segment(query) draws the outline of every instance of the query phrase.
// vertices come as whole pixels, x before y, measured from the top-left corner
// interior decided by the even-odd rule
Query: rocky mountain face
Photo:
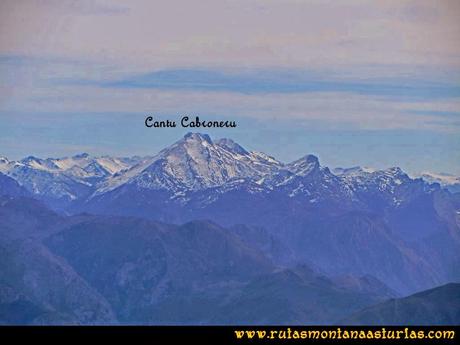
[[[0,195],[21,196],[30,196],[30,193],[15,180],[12,178],[0,172]]]
[[[438,189],[440,185],[428,183],[422,179],[412,179],[399,168],[393,168],[382,171],[372,171],[358,167],[347,169],[336,168],[333,173],[326,167],[321,166],[317,157],[313,155],[307,155],[289,164],[284,164],[265,154],[258,152],[249,152],[229,138],[212,141],[207,134],[189,133],[182,139],[151,157],[116,158],[108,157],[93,157],[85,153],[71,157],[42,159],[31,156],[19,161],[10,161],[6,158],[0,158],[0,172],[11,177],[41,200],[52,206],[57,199],[65,204],[60,208],[71,208],[77,205],[95,205],[99,199],[116,199],[128,189],[134,189],[138,192],[160,192],[167,195],[168,199],[184,204],[197,202],[197,195],[201,197],[202,204],[211,204],[221,194],[236,190],[244,190],[262,194],[269,192],[275,192],[291,198],[302,197],[312,204],[331,203],[335,200],[337,205],[372,209],[379,206],[398,205],[406,198],[413,198],[419,193],[425,193]],[[206,193],[206,200],[202,195]]]
[[[88,197],[101,182],[110,177],[127,169],[141,159],[137,157],[129,158],[92,157],[85,153],[70,157],[41,159],[36,157],[30,156],[19,161],[10,161],[4,157],[0,159],[0,172],[9,176],[17,181],[32,194],[37,198],[43,200],[52,207],[56,209],[62,210],[72,202],[82,198]]]
[[[263,153],[248,151],[230,139],[213,140],[206,134],[190,133],[153,157],[131,158],[92,157],[86,154],[60,159],[41,159],[30,157],[18,162],[0,159],[0,170],[37,199],[56,211],[72,214],[86,213],[111,217],[127,216],[152,221],[179,224],[201,220],[209,220],[223,227],[242,242],[260,253],[274,265],[291,268],[306,264],[326,276],[372,276],[398,294],[408,294],[460,279],[460,204],[458,196],[437,183],[431,183],[422,178],[412,178],[399,168],[376,170],[364,168],[330,169],[321,165],[316,155],[307,155],[291,163],[285,164]]]

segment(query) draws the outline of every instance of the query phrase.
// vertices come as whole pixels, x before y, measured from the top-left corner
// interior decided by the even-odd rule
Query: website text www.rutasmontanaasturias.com
[[[393,328],[389,329],[384,327],[373,327],[358,329],[357,328],[349,329],[346,327],[340,327],[323,329],[319,328],[310,328],[306,329],[286,327],[287,328],[275,328],[271,327],[267,328],[260,327],[252,329],[234,329],[234,338],[240,340],[309,340],[307,339],[316,340],[374,340],[438,340],[443,339],[448,340],[452,340],[456,339],[456,334],[454,329],[422,327],[424,328],[410,327]]]

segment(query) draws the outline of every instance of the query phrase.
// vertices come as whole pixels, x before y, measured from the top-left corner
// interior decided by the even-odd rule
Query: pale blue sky
[[[151,155],[180,138],[188,129],[146,129],[142,121],[146,115],[177,120],[183,115],[198,115],[204,119],[226,119],[238,121],[238,128],[207,131],[213,138],[231,137],[247,148],[267,152],[282,161],[290,161],[308,153],[318,154],[321,162],[332,167],[362,165],[382,168],[398,165],[412,173],[427,171],[460,174],[460,62],[460,4],[455,1],[403,1],[365,2],[354,0],[332,4],[316,0],[304,1],[139,1],[124,3],[113,1],[7,1],[0,2],[0,155],[16,159],[32,154],[43,157],[69,155],[84,151],[96,154],[134,155]]]

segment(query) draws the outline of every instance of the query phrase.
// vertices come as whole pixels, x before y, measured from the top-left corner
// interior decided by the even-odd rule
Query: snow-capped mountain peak
[[[250,153],[247,151],[241,146],[232,140],[227,138],[223,138],[216,141],[217,145],[226,149],[232,152],[242,155],[247,155]]]
[[[34,169],[48,171],[55,170],[59,170],[59,167],[54,163],[52,159],[43,159],[32,156],[29,156],[18,162],[26,166]]]
[[[70,157],[42,159],[34,156],[29,156],[19,161],[13,161],[3,160],[0,164],[0,171],[13,178],[32,193],[53,200],[57,200],[59,207],[63,206],[67,202],[78,199],[89,194],[103,181],[116,173],[126,170],[138,161],[131,159],[123,159],[107,157],[93,157],[86,153],[82,153]]]
[[[230,139],[220,139],[214,142],[207,134],[193,133],[187,133],[184,137],[175,143],[159,152],[156,156],[142,162],[123,173],[108,179],[104,185],[94,194],[97,195],[115,189],[124,184],[133,184],[141,188],[154,190],[169,189],[173,194],[182,193],[186,190],[196,190],[220,186],[234,179],[242,179],[249,178],[257,180],[277,169],[281,164],[273,158],[264,154],[248,151]]]
[[[296,175],[301,176],[305,176],[309,174],[313,171],[320,168],[320,164],[318,158],[311,154],[309,154],[295,161],[290,163],[286,166],[288,170],[295,174]]]
[[[8,170],[11,163],[8,158],[4,157],[5,156],[0,156],[0,173],[4,173]]]
[[[170,178],[176,180],[180,185],[192,190],[212,187],[221,185],[235,178],[259,178],[267,173],[267,165],[277,163],[268,163],[265,157],[255,154],[249,152],[236,143],[229,139],[223,139],[213,142],[209,136],[205,134],[193,133],[188,133],[185,137],[169,147],[160,152],[150,167],[145,168],[142,174],[156,173],[164,174]],[[159,170],[157,161],[162,160],[161,170]],[[154,177],[151,181],[158,181]],[[154,188],[158,186],[153,185]]]
[[[188,132],[183,138],[182,140],[189,142],[193,142],[204,143],[212,144],[212,141],[209,135],[205,134],[199,133]]]
[[[352,203],[359,199],[361,194],[373,191],[398,205],[407,198],[412,187],[422,192],[437,188],[418,179],[413,179],[398,167],[381,170],[360,167],[344,168],[336,168],[333,173],[326,167],[321,166],[317,156],[310,154],[288,164],[284,164],[264,153],[247,150],[233,140],[225,138],[213,141],[209,135],[198,133],[188,133],[182,138],[153,156],[147,157],[115,158],[108,156],[96,157],[83,153],[68,157],[43,159],[32,156],[27,157],[20,161],[12,162],[5,158],[0,158],[0,170],[15,179],[32,193],[57,200],[64,198],[74,200],[83,198],[89,200],[117,190],[115,194],[126,195],[155,191],[159,191],[171,199],[181,198],[199,191],[204,196],[208,197],[207,191],[214,189],[214,196],[231,191],[278,191],[290,197],[306,198],[311,203],[320,203],[322,199],[337,200],[347,200]]]

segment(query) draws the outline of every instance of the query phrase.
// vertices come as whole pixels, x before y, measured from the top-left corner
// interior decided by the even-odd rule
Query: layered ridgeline
[[[458,308],[459,284],[451,284],[405,298],[395,299],[397,294],[380,281],[369,275],[360,277],[347,275],[330,278],[304,264],[288,268],[278,266],[232,231],[209,222],[196,221],[177,226],[128,217],[83,215],[65,217],[47,209],[41,202],[27,197],[0,196],[0,324],[284,324],[330,324],[335,323],[374,324],[458,324]]]
[[[85,153],[70,157],[41,159],[36,157],[30,156],[18,161],[11,161],[4,157],[0,157],[0,172],[13,178],[37,198],[43,200],[53,208],[62,209],[69,205],[70,203],[87,197],[92,194],[99,183],[129,168],[140,161],[141,157],[123,158],[101,157],[92,157]]]
[[[373,276],[399,294],[407,294],[457,280],[460,276],[460,239],[459,196],[437,183],[432,183],[420,178],[412,178],[398,168],[377,171],[359,168],[331,170],[320,165],[318,157],[307,155],[287,165],[263,153],[248,151],[230,139],[212,140],[208,135],[189,133],[182,139],[151,157],[118,158],[104,157],[92,157],[86,154],[60,159],[41,159],[30,157],[16,162],[0,159],[0,171],[15,180],[23,189],[55,210],[71,214],[86,213],[110,216],[129,216],[176,224],[197,220],[208,219],[226,228],[250,247],[260,252],[274,264],[289,267],[307,264],[329,277],[344,276]]]
[[[390,299],[386,301],[364,309],[358,312],[353,314],[340,322],[347,325],[360,325],[364,324],[371,325],[460,325],[460,284],[456,283],[451,283],[431,289],[403,298]]]
[[[0,196],[0,324],[262,324],[269,323],[306,324],[333,323],[362,308],[373,305],[395,296],[394,292],[373,277],[346,277],[328,278],[304,265],[287,268],[279,267],[258,250],[244,241],[232,231],[207,221],[195,221],[180,225],[171,225],[129,217],[81,215],[75,216],[62,216],[48,209],[39,201],[25,197]]]

